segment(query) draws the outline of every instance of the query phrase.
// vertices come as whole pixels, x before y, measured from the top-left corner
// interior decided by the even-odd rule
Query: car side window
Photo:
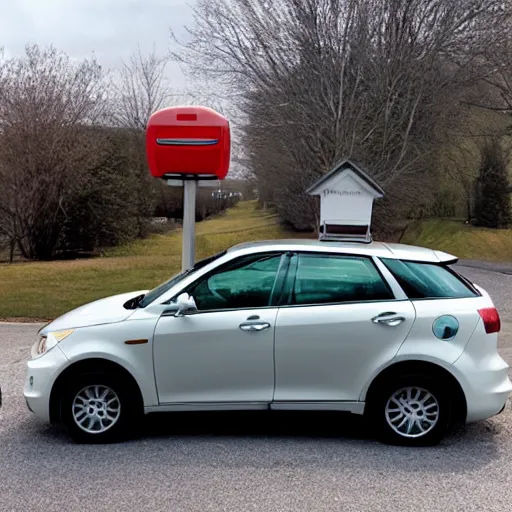
[[[188,290],[189,294],[193,296],[199,311],[268,307],[271,303],[278,272],[282,258],[282,254],[259,254],[239,258],[225,265],[220,269],[202,279]]]
[[[365,257],[305,254],[299,254],[295,279],[292,291],[291,303],[297,305],[333,304],[349,302],[383,301],[395,299],[389,287],[380,274],[371,259]]]
[[[393,259],[382,258],[381,260],[391,272],[407,295],[411,300],[428,299],[461,298],[470,298],[478,295],[471,289],[464,282],[457,274],[446,267],[438,264],[404,261]]]

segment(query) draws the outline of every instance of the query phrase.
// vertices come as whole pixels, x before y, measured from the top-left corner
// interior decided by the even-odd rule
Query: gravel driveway
[[[4,396],[4,404],[0,411],[0,511],[154,511],[228,511],[232,512],[255,511],[401,511],[510,511],[512,506],[512,411],[509,405],[503,414],[489,421],[470,426],[438,447],[426,449],[409,449],[385,446],[366,437],[361,422],[354,418],[336,414],[280,414],[274,413],[228,414],[173,414],[156,416],[148,422],[145,436],[137,441],[111,446],[79,446],[72,444],[60,430],[39,422],[26,409],[22,394],[25,360],[38,326],[2,324],[0,328],[0,383]],[[464,274],[490,291],[501,310],[504,322],[501,350],[506,359],[512,364],[512,276],[471,268],[461,268]]]

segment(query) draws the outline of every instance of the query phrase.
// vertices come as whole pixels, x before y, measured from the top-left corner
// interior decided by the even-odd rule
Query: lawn
[[[107,250],[102,257],[85,260],[5,264],[0,264],[0,319],[51,319],[73,308],[96,299],[115,294],[154,287],[179,271],[181,264],[181,231],[158,235],[117,248]],[[461,258],[497,261],[512,261],[512,230],[491,230],[474,228],[459,221],[434,219],[411,223],[402,239],[402,243],[424,246],[446,251]],[[220,216],[197,224],[196,245],[197,259],[213,254],[238,243],[255,240],[304,237],[299,234],[288,232],[280,226],[274,213],[258,209],[255,202],[243,202]]]
[[[103,257],[86,260],[6,264],[0,265],[0,319],[51,319],[73,308],[96,299],[119,293],[143,289],[150,289],[180,271],[181,261],[181,232],[177,231],[166,235],[155,235],[147,239],[137,241],[128,245],[106,251]],[[196,249],[198,259],[211,255],[235,244],[247,241],[297,236],[287,232],[278,225],[276,216],[271,212],[259,210],[254,202],[244,202],[229,210],[223,215],[197,224]]]
[[[501,262],[512,262],[512,229],[500,230],[476,228],[461,221],[440,219],[430,219],[411,223],[402,238],[402,243],[438,249],[455,255],[462,259],[471,259]]]

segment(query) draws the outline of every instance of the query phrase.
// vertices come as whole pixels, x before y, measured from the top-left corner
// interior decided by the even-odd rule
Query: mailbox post
[[[182,270],[186,270],[193,267],[195,260],[195,214],[196,206],[197,182],[193,180],[185,180],[184,185],[183,210],[183,226],[182,263]]]
[[[149,120],[146,135],[147,158],[151,174],[155,177],[166,180],[169,186],[183,186],[183,228],[182,271],[191,268],[195,262],[195,215],[197,184],[207,180],[223,180],[228,173],[230,161],[230,128],[228,120],[220,114],[209,108],[197,106],[195,107],[170,107],[154,113]]]

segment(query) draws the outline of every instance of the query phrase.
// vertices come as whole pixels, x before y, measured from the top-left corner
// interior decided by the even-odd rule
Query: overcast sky
[[[158,52],[163,52],[169,47],[169,28],[183,34],[183,25],[191,23],[193,0],[0,0],[0,46],[4,48],[8,54],[21,54],[26,43],[52,44],[77,59],[90,56],[94,53],[101,64],[108,69],[118,67],[121,59],[127,60],[139,42],[143,51],[150,50],[154,44]],[[183,84],[184,80],[178,65],[169,66],[169,77],[174,85],[180,88]]]

